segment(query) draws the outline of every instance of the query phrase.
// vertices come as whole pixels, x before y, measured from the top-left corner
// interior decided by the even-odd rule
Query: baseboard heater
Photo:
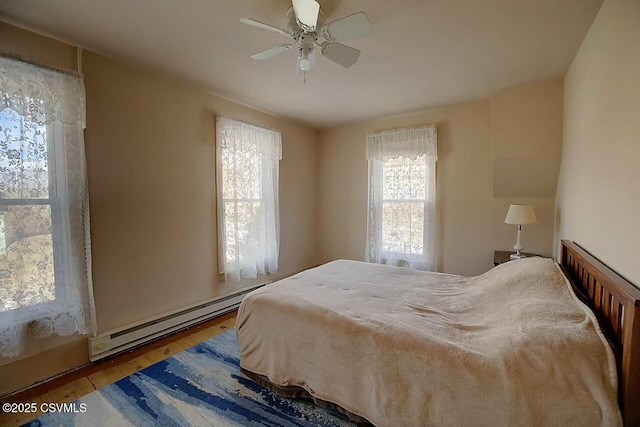
[[[89,355],[92,362],[145,343],[159,337],[188,327],[234,310],[238,307],[246,294],[269,283],[265,282],[223,297],[216,298],[192,305],[182,309],[167,313],[124,327],[103,333],[95,337],[89,337]]]

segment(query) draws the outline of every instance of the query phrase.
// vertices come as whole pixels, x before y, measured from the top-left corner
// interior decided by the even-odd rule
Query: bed
[[[238,312],[237,329],[242,369],[250,378],[285,395],[313,398],[317,403],[337,408],[359,422],[368,421],[378,426],[427,425],[621,425],[621,410],[626,425],[637,425],[639,411],[632,402],[638,395],[638,380],[632,375],[638,362],[636,315],[640,292],[571,242],[563,242],[562,266],[542,257],[507,263],[473,279],[349,261],[338,261],[310,270],[252,292],[244,300]],[[590,301],[593,312],[577,300]]]

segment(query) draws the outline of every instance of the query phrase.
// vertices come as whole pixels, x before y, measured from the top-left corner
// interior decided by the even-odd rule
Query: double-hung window
[[[436,270],[435,239],[435,185],[437,150],[437,132],[434,125],[419,128],[403,129],[372,133],[367,136],[367,154],[369,173],[369,186],[366,261],[408,267],[424,270]]]
[[[219,115],[216,120],[216,141],[219,233],[221,237],[221,251],[220,262],[226,279],[238,281],[244,278],[254,278],[261,274],[276,272],[278,265],[279,235],[278,187],[279,173],[279,162],[282,156],[281,137],[280,132],[224,117]]]
[[[19,355],[27,340],[57,334],[88,333],[95,330],[95,312],[93,305],[90,264],[89,221],[83,132],[85,120],[85,98],[82,77],[44,68],[7,58],[0,58],[0,354],[7,357]]]

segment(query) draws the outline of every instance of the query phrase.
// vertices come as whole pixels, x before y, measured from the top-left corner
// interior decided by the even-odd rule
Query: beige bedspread
[[[616,426],[622,424],[616,398],[617,387],[615,361],[591,312],[576,299],[556,264],[548,259],[530,258],[501,265],[480,276],[468,278],[351,261],[336,261],[304,272],[254,291],[245,298],[238,312],[237,330],[242,368],[266,376],[275,384],[301,386],[318,398],[335,403],[379,426]]]

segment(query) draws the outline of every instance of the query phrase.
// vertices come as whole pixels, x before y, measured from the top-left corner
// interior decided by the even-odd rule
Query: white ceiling
[[[347,70],[319,55],[315,71],[307,76],[307,84],[296,72],[296,52],[290,51],[265,61],[251,60],[250,54],[290,41],[287,37],[242,24],[238,19],[248,17],[280,27],[285,27],[285,12],[291,3],[286,0],[0,0],[0,16],[7,21],[128,63],[170,74],[205,87],[217,94],[317,128],[325,128],[362,119],[403,113],[456,103],[488,98],[492,90],[563,74],[567,71],[602,2],[598,0],[318,0],[330,21],[363,10],[372,22],[372,35],[367,39],[344,43],[363,51],[359,62]]]

